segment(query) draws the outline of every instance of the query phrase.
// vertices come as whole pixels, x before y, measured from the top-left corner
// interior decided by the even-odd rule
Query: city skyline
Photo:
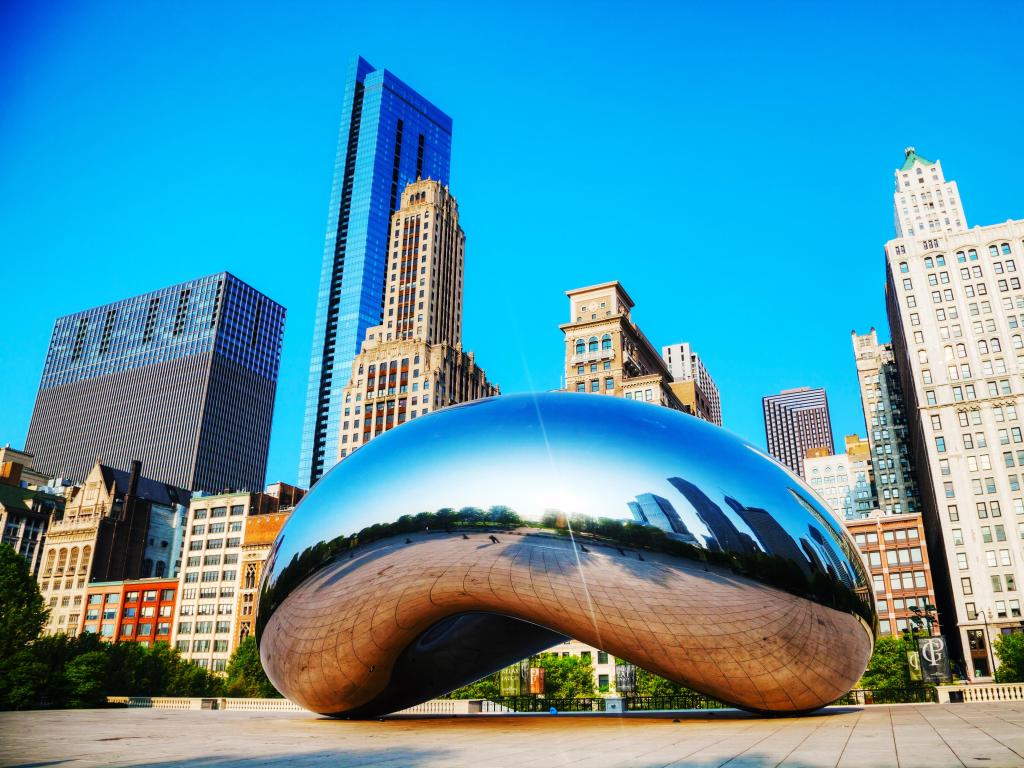
[[[764,446],[759,399],[764,394],[796,386],[824,386],[829,393],[835,436],[863,431],[856,370],[845,341],[851,329],[887,328],[881,291],[884,276],[881,244],[893,237],[891,210],[888,205],[892,169],[901,165],[903,145],[914,144],[924,156],[942,160],[950,176],[959,181],[971,222],[993,223],[1021,215],[1011,187],[1020,159],[1008,157],[1009,171],[997,173],[984,160],[992,143],[1000,143],[999,129],[959,128],[960,134],[943,134],[932,126],[884,127],[862,145],[844,144],[855,131],[849,126],[834,129],[832,136],[800,134],[801,142],[783,142],[770,154],[757,152],[757,137],[726,133],[723,142],[742,140],[743,155],[725,175],[739,174],[757,189],[782,188],[789,197],[785,206],[768,206],[770,212],[753,212],[755,225],[768,216],[776,226],[758,229],[757,243],[737,245],[738,229],[727,240],[709,239],[705,233],[690,247],[668,253],[660,270],[646,269],[638,259],[629,262],[614,254],[626,252],[621,233],[610,232],[603,245],[589,249],[586,265],[575,258],[573,223],[593,203],[566,198],[553,217],[544,218],[523,233],[542,247],[515,248],[517,267],[534,271],[530,318],[519,318],[504,336],[492,334],[485,317],[492,299],[488,289],[497,267],[484,268],[483,260],[503,261],[505,230],[494,225],[505,213],[511,188],[495,189],[493,170],[477,168],[493,118],[470,106],[460,91],[477,95],[483,74],[456,68],[450,59],[432,66],[375,39],[364,47],[356,37],[346,38],[343,56],[336,52],[331,71],[323,74],[321,100],[328,102],[316,114],[316,150],[300,157],[308,165],[302,177],[277,174],[302,190],[292,204],[274,189],[261,193],[259,211],[270,215],[282,204],[296,206],[291,222],[262,249],[263,259],[250,260],[251,241],[239,231],[251,228],[265,238],[258,216],[219,224],[240,242],[229,250],[216,240],[172,259],[167,249],[200,239],[211,230],[212,222],[200,215],[198,232],[192,219],[202,209],[171,205],[169,216],[179,220],[167,247],[133,240],[133,232],[120,242],[108,232],[121,224],[122,214],[106,214],[87,223],[73,212],[59,236],[43,244],[31,238],[23,220],[0,225],[0,243],[7,253],[25,253],[26,265],[13,264],[13,278],[26,280],[29,264],[42,257],[52,265],[46,273],[33,266],[32,273],[52,286],[76,268],[83,253],[108,252],[114,265],[97,264],[82,279],[86,293],[76,305],[60,292],[48,294],[48,300],[18,303],[1,354],[26,373],[5,383],[1,392],[8,406],[0,418],[0,438],[16,446],[26,435],[35,385],[45,360],[39,338],[47,336],[54,318],[220,269],[228,269],[263,290],[290,310],[268,480],[294,480],[313,322],[311,309],[320,257],[324,192],[330,185],[330,157],[334,150],[333,134],[341,117],[340,98],[347,62],[360,52],[376,65],[393,71],[451,113],[456,125],[453,152],[453,191],[462,203],[467,234],[477,258],[466,274],[466,345],[487,362],[488,374],[508,392],[557,388],[561,372],[556,327],[562,319],[565,288],[622,279],[642,301],[637,320],[652,338],[671,340],[686,338],[702,353],[722,390],[725,426],[758,445]],[[819,306],[803,312],[788,299],[823,288],[811,266],[820,263],[822,255],[839,256],[844,263],[843,292],[835,291],[836,311],[821,319]],[[712,225],[737,218],[727,211],[718,164],[696,162],[687,169],[696,187],[711,185],[710,204],[686,198],[696,208],[679,223],[686,227],[705,229],[695,223],[713,207]],[[717,242],[721,247],[786,259],[783,280],[760,261],[744,255],[742,274],[715,274],[692,269],[692,260]],[[41,108],[24,92],[14,102],[25,110],[0,127],[6,152],[31,151],[33,144],[23,133]],[[817,195],[823,162],[844,181],[829,192],[841,195],[843,222],[830,221],[836,214],[817,207],[807,216],[808,197]],[[754,318],[777,327],[776,342],[763,352],[732,340]],[[546,184],[552,183],[520,137],[518,142],[501,148],[517,169],[523,164]],[[679,269],[705,278],[700,297],[688,291],[685,311],[669,314],[654,311],[688,288]],[[0,201],[14,202],[13,194],[24,168],[17,164],[0,178]],[[164,167],[152,183],[163,205],[174,202],[174,185],[167,191],[164,182],[175,177]],[[286,134],[264,149],[272,155],[276,149],[293,159],[291,140],[309,141],[309,134]],[[139,226],[157,224],[110,189],[103,192],[114,197],[117,212],[127,207],[140,219]],[[647,213],[653,222],[669,215],[664,203],[646,197]],[[124,270],[120,261],[130,255],[153,262],[144,270]],[[223,123],[195,140],[213,145],[225,139]],[[792,220],[782,229],[775,221],[788,209],[801,211],[800,231]],[[162,150],[176,164],[189,162],[186,145]],[[680,103],[724,108],[705,92]],[[626,174],[629,188],[646,182],[643,164]],[[94,116],[85,115],[82,129],[103,147],[105,139],[88,133],[99,126]],[[583,94],[573,91],[576,112],[597,109]],[[651,239],[632,244],[638,253],[658,244],[658,227],[652,227]],[[677,169],[670,165],[670,174],[655,187],[669,197]],[[980,99],[995,99],[998,89],[982,76]],[[562,191],[571,191],[572,162],[564,160]],[[1018,124],[1012,103],[1001,112],[1005,126]],[[30,69],[40,62],[20,63],[19,74],[54,74]],[[553,152],[564,152],[569,146],[545,132],[544,140],[554,142]],[[238,178],[228,188],[243,197],[250,194]],[[871,194],[857,195],[847,182],[871,186]],[[843,238],[826,238],[828,228],[843,224]],[[39,176],[53,185],[52,169],[42,163]],[[76,198],[73,179],[64,179],[66,198]],[[30,185],[24,199],[39,204],[38,191]],[[510,77],[511,73],[490,64],[483,71]],[[652,110],[669,109],[668,100],[647,104]],[[742,311],[721,315],[720,306],[740,307]],[[147,111],[157,106],[142,104],[141,120],[145,128]],[[109,178],[129,172],[123,161]],[[296,99],[308,99],[312,84],[301,90]],[[664,72],[671,82],[679,70],[669,66]],[[88,162],[75,166],[77,174],[87,174]],[[555,121],[565,120],[569,112],[556,112]],[[790,293],[774,293],[784,281]],[[244,89],[240,100],[256,98]],[[28,203],[7,207],[17,213]],[[793,239],[799,237],[805,244],[794,248]],[[782,323],[780,312],[794,316]],[[520,132],[530,124],[519,122]]]

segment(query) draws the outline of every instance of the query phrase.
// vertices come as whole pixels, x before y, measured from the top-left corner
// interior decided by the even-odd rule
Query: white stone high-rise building
[[[965,669],[972,678],[987,678],[992,674],[991,640],[1004,630],[1020,630],[1024,552],[1024,424],[1021,414],[1024,385],[1024,293],[1020,271],[1024,261],[1024,220],[968,229],[954,183],[945,181],[939,167],[910,152],[904,167],[896,171],[897,238],[886,244],[888,309],[894,356],[907,401],[909,435],[918,470],[919,487],[944,634],[962,647]]]
[[[896,189],[894,195],[895,226],[897,237],[929,236],[938,233],[957,233],[967,230],[967,223],[955,181],[946,181],[939,161],[932,162],[917,154],[914,147],[906,147],[904,165],[896,173]]]
[[[700,357],[687,341],[675,344],[663,346],[661,355],[672,376],[672,387],[676,394],[684,404],[690,404],[696,415],[719,426],[722,425],[721,399],[718,388]]]

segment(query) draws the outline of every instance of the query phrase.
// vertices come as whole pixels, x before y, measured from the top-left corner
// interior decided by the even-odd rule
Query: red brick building
[[[844,520],[844,524],[854,538],[871,578],[878,614],[878,634],[898,636],[911,629],[920,628],[924,633],[939,634],[938,617],[924,606],[935,606],[935,596],[921,514],[917,513],[884,515],[876,511],[868,517]]]
[[[103,639],[111,642],[116,640],[138,642],[148,646],[157,641],[170,643],[172,626],[178,594],[178,579],[149,578],[145,579],[93,583],[88,585],[80,629],[84,632],[97,633]]]

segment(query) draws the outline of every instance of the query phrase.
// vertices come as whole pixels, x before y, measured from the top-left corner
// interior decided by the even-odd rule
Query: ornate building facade
[[[498,388],[487,380],[484,370],[477,365],[473,354],[462,350],[462,324],[465,236],[460,224],[456,200],[440,182],[429,180],[410,183],[403,192],[401,208],[393,215],[386,280],[384,322],[368,330],[359,355],[352,361],[352,376],[342,396],[342,417],[338,453],[339,461],[384,431],[440,408],[498,394]]]
[[[688,411],[671,387],[673,378],[665,361],[630,316],[634,303],[618,280],[566,291],[570,305],[570,322],[560,325],[565,338],[565,390],[583,393],[602,394],[649,402],[682,411]]]
[[[51,611],[44,632],[78,634],[87,587],[91,583],[155,577],[173,577],[180,560],[183,518],[189,495],[187,491],[142,477],[140,464],[136,461],[130,474],[107,467],[97,462],[83,484],[69,489],[63,514],[55,510],[50,519],[38,580],[43,598]]]

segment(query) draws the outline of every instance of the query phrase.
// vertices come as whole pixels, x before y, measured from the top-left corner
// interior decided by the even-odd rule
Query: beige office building
[[[343,393],[343,411],[338,453],[339,461],[382,432],[443,407],[499,394],[498,387],[488,382],[484,370],[477,365],[473,354],[462,350],[462,324],[465,236],[459,223],[458,204],[447,188],[435,181],[429,180],[410,183],[402,194],[401,208],[394,214],[391,224],[392,238],[387,268],[383,323],[368,330],[359,355],[353,360],[351,378]]]
[[[827,503],[840,519],[849,519],[868,515],[874,508],[871,463],[868,442],[856,435],[847,435],[845,439],[846,452],[834,455],[823,447],[809,449],[803,462],[803,478]]]
[[[682,411],[687,410],[671,388],[672,376],[665,362],[630,316],[634,303],[618,280],[568,291],[571,321],[560,326],[565,338],[565,391],[610,395],[658,404]]]
[[[975,678],[987,678],[992,674],[991,641],[997,633],[1021,629],[1021,587],[1024,559],[1024,424],[1021,420],[1021,393],[1024,389],[1024,293],[1020,270],[1024,260],[1024,220],[968,229],[954,183],[945,181],[940,166],[907,149],[907,161],[896,173],[895,205],[899,231],[907,234],[886,243],[887,301],[895,358],[907,398],[910,438],[916,459],[929,549],[933,559],[936,589],[946,634],[960,641],[968,674]]]
[[[721,402],[718,388],[700,357],[687,342],[663,346],[661,355],[672,377],[671,388],[689,413],[722,427]]]
[[[291,486],[279,483],[268,487],[265,493],[241,492],[194,496],[190,505],[184,541],[184,561],[179,577],[179,592],[174,619],[172,642],[185,658],[214,672],[224,672],[241,633],[239,621],[252,623],[260,565],[255,568],[254,553],[265,559],[270,547],[247,548],[246,541],[260,545],[280,531],[285,519],[281,515],[302,496]]]

